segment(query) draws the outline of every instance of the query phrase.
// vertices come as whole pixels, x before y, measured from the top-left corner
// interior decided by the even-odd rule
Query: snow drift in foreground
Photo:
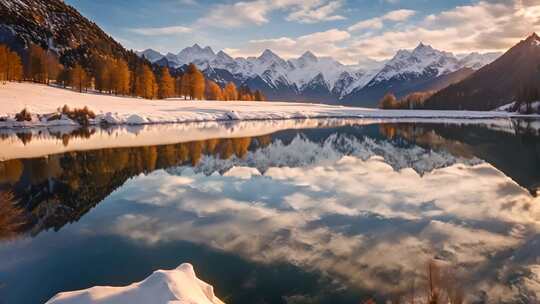
[[[89,289],[78,291],[59,293],[45,304],[104,304],[108,303],[113,304],[145,304],[149,303],[158,304],[224,304],[214,294],[213,287],[197,278],[192,265],[185,262],[177,268],[169,271],[160,270],[156,271],[143,281],[123,287],[94,287]]]
[[[0,112],[3,121],[0,121],[0,127],[28,127],[58,125],[73,125],[73,121],[66,119],[47,121],[43,115],[57,112],[57,108],[67,105],[73,109],[87,106],[96,113],[96,118],[91,120],[89,124],[130,124],[134,125],[147,124],[210,121],[289,119],[322,118],[334,117],[339,118],[471,118],[479,119],[486,118],[505,118],[519,116],[515,114],[498,111],[486,112],[462,111],[395,110],[384,110],[302,103],[280,102],[206,101],[188,101],[179,99],[157,100],[151,100],[95,94],[80,94],[72,91],[48,86],[25,83],[9,83],[4,86],[0,86],[0,93],[2,105]],[[31,121],[18,122],[13,119],[16,113],[25,108],[35,114],[39,114],[43,116],[34,115]]]

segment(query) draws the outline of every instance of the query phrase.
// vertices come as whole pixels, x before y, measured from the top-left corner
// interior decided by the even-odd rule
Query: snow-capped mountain
[[[143,51],[137,52],[136,53],[138,56],[143,57],[147,59],[152,62],[156,62],[165,57],[160,53],[156,51],[151,49],[148,49]]]
[[[262,90],[269,96],[278,99],[291,99],[301,101],[312,101],[334,103],[357,86],[363,85],[369,81],[374,72],[366,71],[357,66],[347,66],[329,57],[319,57],[307,50],[303,55],[295,59],[285,60],[270,50],[265,50],[259,57],[233,58],[223,51],[215,52],[209,47],[202,48],[198,44],[184,49],[178,54],[170,54],[164,55],[150,49],[137,53],[152,62],[176,68],[181,68],[187,64],[194,63],[212,80],[222,83],[233,80],[238,85],[248,84]]]
[[[461,56],[460,62],[460,66],[477,70],[490,63],[494,61],[502,55],[501,53],[495,52],[488,53],[482,54],[475,52]]]
[[[514,101],[524,86],[537,86],[540,75],[540,37],[536,34],[532,34],[511,48],[507,52],[491,63],[475,72],[472,76],[453,86],[445,88],[434,95],[426,101],[425,106],[431,109],[447,109],[486,110],[492,110]]]
[[[203,48],[196,44],[184,49],[180,53],[163,55],[151,49],[138,53],[153,62],[180,69],[191,63],[196,64],[209,78],[220,83],[233,81],[238,85],[246,85],[263,91],[270,99],[320,102],[327,103],[341,103],[367,88],[377,88],[377,93],[370,97],[376,103],[381,95],[391,89],[394,82],[406,84],[411,81],[421,80],[426,81],[450,74],[464,68],[478,69],[495,58],[495,54],[469,54],[459,58],[448,52],[440,51],[422,43],[413,50],[401,50],[387,63],[370,61],[369,67],[354,65],[345,65],[330,57],[319,57],[308,50],[299,58],[285,60],[270,50],[265,50],[259,57],[233,58],[223,51],[215,52],[209,47]]]
[[[438,50],[428,45],[420,43],[414,50],[401,50],[376,73],[373,78],[369,80],[365,86],[358,86],[348,95],[343,98],[345,103],[353,105],[361,105],[375,106],[377,103],[386,93],[391,92],[400,97],[415,91],[431,90],[435,82],[438,89],[460,81],[471,74],[472,71],[480,68],[496,59],[497,53],[481,54],[475,53],[464,56],[460,59],[452,53]]]
[[[404,79],[418,77],[424,75],[434,76],[435,77],[455,71],[459,69],[459,60],[451,53],[441,51],[434,49],[430,46],[420,43],[413,51],[403,50],[398,51],[394,58],[387,63],[383,68],[366,86],[372,86],[380,82],[396,79]]]

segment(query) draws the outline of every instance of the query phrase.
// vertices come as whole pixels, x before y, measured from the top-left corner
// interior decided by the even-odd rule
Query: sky
[[[504,51],[535,31],[540,31],[540,0],[493,0],[487,1],[465,0],[224,0],[213,1],[180,0],[64,0],[98,25],[126,47],[135,50],[154,49],[163,53],[177,53],[184,48],[196,44],[212,47],[215,51],[223,50],[233,57],[259,56],[266,48],[285,58],[296,58],[308,50],[319,56],[330,56],[346,64],[355,64],[368,61],[389,59],[400,49],[412,49],[421,42],[439,49],[456,53]]]

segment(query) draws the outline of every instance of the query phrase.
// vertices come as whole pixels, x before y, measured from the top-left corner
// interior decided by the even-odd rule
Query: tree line
[[[173,75],[168,67],[161,67],[153,66],[143,59],[132,64],[121,58],[116,58],[92,52],[87,62],[84,66],[78,63],[71,66],[65,66],[61,64],[57,55],[36,45],[31,45],[23,56],[11,50],[5,45],[0,45],[0,81],[28,81],[46,84],[54,83],[65,88],[69,87],[80,92],[94,90],[102,93],[126,96],[134,96],[149,99],[183,98],[193,100],[224,100],[263,101],[267,99],[260,90],[252,91],[246,86],[238,88],[233,82],[229,82],[223,87],[213,81],[206,79],[204,75],[194,64],[190,64],[184,72]]]
[[[419,109],[423,109],[426,100],[437,92],[433,91],[426,91],[424,92],[414,92],[407,95],[398,100],[395,95],[391,93],[387,93],[379,102],[379,109],[402,109],[406,110]]]

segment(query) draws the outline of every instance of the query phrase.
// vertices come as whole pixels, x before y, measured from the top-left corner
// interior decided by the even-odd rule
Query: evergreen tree
[[[174,80],[170,75],[168,67],[162,67],[160,72],[159,87],[159,94],[158,94],[160,99],[164,99],[169,98],[174,96],[175,92],[175,84]]]

